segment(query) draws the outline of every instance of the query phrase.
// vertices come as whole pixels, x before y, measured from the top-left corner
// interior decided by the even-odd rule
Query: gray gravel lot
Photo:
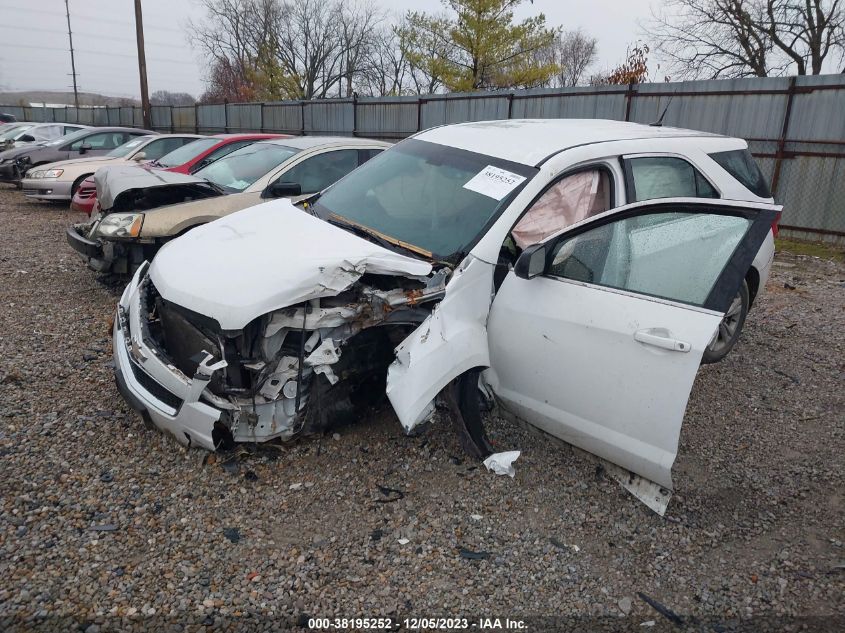
[[[691,396],[675,470],[676,494],[663,520],[602,474],[593,461],[530,431],[493,418],[489,432],[499,448],[522,450],[515,479],[495,476],[462,455],[448,424],[440,420],[420,437],[406,437],[388,408],[336,434],[238,454],[213,455],[183,448],[145,425],[121,400],[112,380],[109,328],[118,291],[97,281],[65,243],[64,228],[81,217],[59,206],[24,202],[19,191],[1,189],[0,204],[0,629],[87,630],[145,629],[200,630],[274,630],[301,617],[408,616],[562,616],[563,621],[531,621],[535,630],[568,623],[645,631],[665,630],[672,623],[639,597],[638,592],[654,598],[690,623],[743,621],[752,630],[783,617],[823,631],[845,626],[845,388],[845,265],[809,257],[778,255],[768,292],[751,313],[741,343],[723,364],[702,368]],[[394,502],[381,491],[379,485],[403,491],[404,497]],[[478,561],[461,557],[460,548],[490,555]]]

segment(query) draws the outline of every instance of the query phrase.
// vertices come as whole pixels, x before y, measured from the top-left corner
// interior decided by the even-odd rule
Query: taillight
[[[772,232],[775,239],[778,235],[779,229],[778,224],[781,218],[782,211],[778,211],[774,220],[771,227]]]

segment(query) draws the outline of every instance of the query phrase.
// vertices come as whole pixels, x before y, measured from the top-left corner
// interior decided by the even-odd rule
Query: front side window
[[[232,193],[242,192],[249,186],[285,161],[302,150],[274,143],[256,143],[234,152],[195,172],[196,176],[207,180]]]
[[[592,168],[564,177],[549,187],[522,217],[512,230],[512,236],[516,245],[521,249],[539,242],[565,228],[586,218],[611,209],[611,190],[610,177],[606,169]]]
[[[98,150],[109,150],[117,148],[128,140],[129,135],[123,132],[104,132],[91,135],[76,141],[71,145],[71,150],[79,150],[83,144],[88,145],[93,149]]]
[[[661,157],[645,157],[626,159],[626,165],[629,171],[629,190],[629,202],[675,197],[718,198],[719,194],[700,172],[688,162],[680,158],[659,156]]]
[[[341,221],[345,219],[442,258],[458,256],[470,248],[494,220],[507,203],[537,172],[535,168],[456,148],[410,138],[370,160],[326,191],[316,202],[316,213],[322,217],[337,216]]]
[[[764,198],[771,198],[771,193],[765,179],[752,155],[747,149],[713,153],[709,155],[712,159],[755,195]]]
[[[321,191],[355,169],[358,165],[358,150],[340,150],[325,152],[304,160],[277,177],[277,182],[287,182],[300,184],[302,194],[315,193]]]
[[[568,238],[564,237],[552,249],[548,273],[554,276],[700,306],[704,305],[709,294],[752,222],[744,217],[690,212],[665,212],[637,215],[610,222]]]

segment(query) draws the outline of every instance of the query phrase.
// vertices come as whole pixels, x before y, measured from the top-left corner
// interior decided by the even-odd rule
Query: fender
[[[421,325],[395,349],[396,359],[388,369],[386,393],[406,433],[430,417],[434,410],[434,399],[447,384],[468,370],[475,368],[486,368],[490,366],[486,324],[492,300],[493,288],[493,266],[470,255],[459,266],[446,288],[444,299]]]

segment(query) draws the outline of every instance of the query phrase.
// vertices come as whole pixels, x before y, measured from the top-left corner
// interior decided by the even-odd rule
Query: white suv
[[[295,205],[287,199],[260,204],[198,228],[164,246],[151,265],[142,265],[120,300],[114,332],[117,383],[131,404],[183,443],[213,449],[224,442],[284,439],[356,418],[355,407],[385,392],[404,428],[409,431],[432,415],[436,397],[449,407],[467,451],[481,458],[491,453],[481,421],[482,403],[494,399],[503,409],[618,466],[626,486],[661,513],[671,493],[671,473],[687,398],[702,359],[717,360],[733,346],[748,307],[765,285],[773,254],[772,229],[779,216],[744,141],[691,131],[599,120],[507,120],[446,126],[424,131],[384,152],[321,193]]]

